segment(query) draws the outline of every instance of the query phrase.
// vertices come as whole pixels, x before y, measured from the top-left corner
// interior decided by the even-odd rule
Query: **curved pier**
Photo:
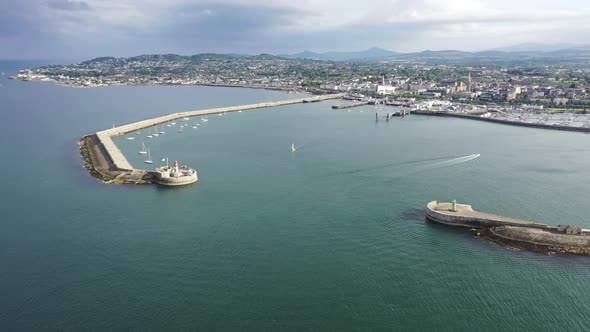
[[[279,101],[243,105],[175,113],[155,118],[140,121],[97,132],[96,134],[85,136],[80,140],[81,152],[85,160],[85,167],[89,169],[90,173],[104,181],[120,183],[149,183],[156,176],[150,171],[135,169],[131,165],[120,150],[113,141],[112,137],[119,136],[145,128],[187,117],[202,116],[212,114],[240,111],[282,106],[307,102],[317,102],[326,100],[343,98],[344,94],[340,93]],[[101,164],[97,164],[97,160],[101,160]]]
[[[485,228],[497,226],[507,226],[526,227],[544,229],[550,229],[553,227],[545,224],[537,223],[519,219],[511,218],[475,211],[472,209],[471,205],[461,204],[455,204],[453,209],[453,203],[433,201],[427,204],[426,216],[430,220],[447,225],[474,228]]]

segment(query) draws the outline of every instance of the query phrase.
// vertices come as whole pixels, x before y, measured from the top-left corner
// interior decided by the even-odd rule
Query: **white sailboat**
[[[294,152],[296,151],[296,149],[294,145],[294,143],[292,143],[291,147],[291,151]]]
[[[133,140],[136,138],[132,136],[130,136],[126,138],[128,139],[126,140]]]
[[[154,129],[154,134],[153,132],[152,136],[156,137],[160,136],[159,135],[157,128],[157,125]]]
[[[164,133],[165,135],[165,132],[163,126],[160,128],[160,132],[159,133],[163,135]]]
[[[147,150],[145,145],[142,141],[142,150],[141,150],[137,153],[142,154],[147,154]]]
[[[149,148],[147,150],[147,158],[144,162],[144,163],[149,164],[153,164],[153,161],[151,160],[151,156]]]

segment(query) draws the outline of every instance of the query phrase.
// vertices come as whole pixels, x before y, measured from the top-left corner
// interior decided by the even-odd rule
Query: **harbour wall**
[[[171,121],[187,117],[202,116],[212,114],[249,110],[282,106],[308,102],[317,102],[325,100],[337,99],[341,98],[345,95],[341,93],[337,94],[324,95],[302,98],[271,102],[267,102],[243,105],[191,111],[175,113],[132,123],[97,132],[96,135],[97,139],[104,148],[113,165],[116,170],[133,171],[133,167],[113,141],[111,137],[114,137]]]
[[[571,225],[562,225],[554,226],[474,211],[470,205],[447,203],[440,203],[435,200],[427,204],[426,218],[434,222],[447,225],[472,228],[477,234],[497,243],[510,246],[547,254],[562,253],[582,255],[590,255],[590,230]]]
[[[574,127],[559,125],[552,125],[522,122],[483,117],[471,115],[447,112],[427,111],[422,111],[418,110],[416,111],[412,111],[412,114],[435,116],[440,116],[461,118],[475,120],[497,123],[507,125],[536,128],[541,129],[546,129],[566,131],[579,132],[590,133],[590,128],[586,127]]]
[[[332,106],[332,109],[340,109],[351,108],[360,106],[367,105],[370,103],[368,102],[361,101],[357,102],[354,102],[341,104],[335,105]]]
[[[557,227],[539,223],[493,215],[493,214],[482,213],[472,210],[471,206],[462,204],[456,204],[459,208],[457,212],[454,212],[449,209],[451,207],[450,203],[441,203],[435,201],[427,203],[426,217],[431,220],[437,222],[452,226],[483,228],[499,226],[506,226],[525,227],[549,230],[557,229]],[[444,208],[439,208],[444,204]]]

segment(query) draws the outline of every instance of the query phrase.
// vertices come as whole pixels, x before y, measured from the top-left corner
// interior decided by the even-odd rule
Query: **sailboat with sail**
[[[292,143],[291,147],[291,151],[294,152],[296,151],[296,149],[294,145],[294,143]]]
[[[151,156],[149,148],[147,148],[147,158],[144,162],[144,163],[149,164],[153,164],[153,161],[151,160]]]
[[[141,149],[138,153],[143,155],[147,154],[147,150],[145,145],[142,141],[142,151]]]

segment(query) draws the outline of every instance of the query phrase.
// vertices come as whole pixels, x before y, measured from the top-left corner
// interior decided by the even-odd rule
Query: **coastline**
[[[97,84],[88,85],[80,84],[71,84],[48,77],[41,79],[22,79],[15,76],[10,76],[9,79],[24,82],[48,82],[65,87],[85,89],[94,88],[98,88],[116,86],[197,86],[222,87],[252,89],[275,91],[284,91],[290,93],[303,93],[319,95],[323,94],[327,94],[330,92],[314,90],[309,91],[296,88],[278,87],[238,84],[234,85],[230,84],[204,83],[192,83],[188,84],[174,83],[123,83]]]

